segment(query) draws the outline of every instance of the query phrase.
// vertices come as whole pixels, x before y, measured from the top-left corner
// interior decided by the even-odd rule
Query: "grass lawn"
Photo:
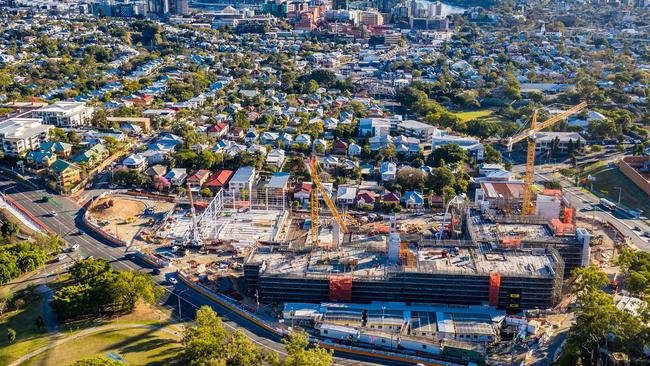
[[[5,313],[0,318],[0,365],[7,365],[12,361],[24,354],[46,345],[48,341],[58,339],[57,337],[49,336],[45,333],[39,331],[34,324],[37,317],[41,314],[42,300],[40,296],[37,300],[19,310]],[[16,332],[16,342],[10,345],[7,338],[7,328],[13,328]]]
[[[39,354],[21,365],[58,366],[68,365],[77,360],[110,353],[114,353],[125,359],[132,365],[164,365],[177,356],[181,350],[180,337],[161,330],[142,328],[132,328],[130,329],[118,329],[101,331],[62,344],[52,349]]]
[[[638,187],[617,168],[598,170],[592,175],[597,179],[593,183],[593,190],[605,195],[611,201],[617,203],[619,190],[613,187],[621,187],[622,192],[621,197],[621,203],[628,207],[636,209],[641,209],[646,216],[650,214],[650,197]]]
[[[485,118],[490,116],[495,112],[492,110],[485,109],[485,110],[468,111],[464,112],[454,113],[454,115],[460,118],[463,122],[472,120],[477,119]]]
[[[133,365],[160,365],[168,363],[168,359],[177,355],[181,349],[180,339],[181,335],[176,326],[169,326],[165,328],[177,333],[172,334],[163,330],[146,328],[110,329],[102,330],[61,344],[54,348],[37,355],[22,365],[44,365],[65,366],[79,359],[115,352]],[[100,323],[75,324],[75,330],[66,329],[63,325],[59,333],[48,333],[38,330],[34,324],[36,319],[42,313],[43,299],[41,295],[27,295],[28,304],[19,310],[5,313],[0,318],[0,365],[7,365],[24,355],[43,347],[52,342],[69,337],[79,332],[86,326],[95,326]],[[168,323],[171,315],[169,311],[140,304],[132,313],[108,321],[103,324],[134,324],[156,326]],[[17,333],[16,342],[9,344],[6,334],[8,328],[13,328]]]

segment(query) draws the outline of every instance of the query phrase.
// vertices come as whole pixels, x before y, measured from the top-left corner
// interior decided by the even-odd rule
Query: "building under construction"
[[[264,303],[344,301],[348,302],[369,303],[373,301],[397,301],[413,303],[489,304],[503,309],[516,310],[522,308],[550,308],[560,300],[563,277],[573,268],[586,265],[589,260],[589,234],[583,229],[567,229],[568,225],[534,217],[506,216],[496,217],[489,213],[482,213],[476,208],[464,207],[462,217],[452,218],[445,236],[459,238],[441,240],[435,236],[392,233],[387,236],[355,236],[334,248],[292,249],[291,245],[272,245],[258,246],[249,255],[244,266],[244,283],[248,292]]]

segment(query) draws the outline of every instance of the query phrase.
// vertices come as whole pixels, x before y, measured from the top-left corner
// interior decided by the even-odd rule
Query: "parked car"
[[[169,280],[170,283],[174,285],[178,284],[178,280],[176,278],[172,277],[170,277]]]

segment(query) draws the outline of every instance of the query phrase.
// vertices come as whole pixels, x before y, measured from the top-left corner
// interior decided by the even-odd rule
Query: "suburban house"
[[[201,188],[204,183],[206,182],[210,175],[210,171],[206,169],[202,169],[197,171],[193,174],[187,178],[187,183],[191,188],[195,188],[197,189]]]
[[[208,127],[207,132],[208,137],[211,137],[219,139],[224,137],[228,132],[229,131],[229,127],[228,123],[222,122],[220,122]]]
[[[374,208],[375,200],[375,193],[374,191],[364,190],[360,190],[357,194],[356,200],[357,202],[357,207],[361,209],[367,209],[371,210]]]
[[[86,106],[85,102],[57,102],[51,105],[34,110],[32,113],[32,118],[40,118],[46,124],[55,125],[61,127],[77,127],[89,125],[91,121],[94,112],[94,108],[90,106]]]
[[[244,189],[250,193],[253,189],[257,175],[255,167],[249,166],[245,166],[238,169],[230,180],[229,185],[230,190],[234,193],[240,194]]]
[[[216,191],[225,187],[234,173],[232,170],[218,170],[208,177],[208,179],[204,182],[203,187],[206,187]]]
[[[49,131],[54,127],[47,125],[43,125],[40,119],[32,118],[11,118],[0,122],[0,144],[5,155],[9,156],[18,157],[31,150],[36,150],[40,149],[41,144],[48,140]]]
[[[310,198],[312,188],[313,184],[312,182],[302,182],[296,186],[293,191],[293,199],[296,200],[300,201],[302,203],[308,202]]]
[[[357,189],[356,187],[344,186],[339,186],[337,192],[336,203],[344,205],[353,205],[355,201],[356,197]]]
[[[173,169],[172,169],[167,173],[165,177],[172,185],[177,187],[182,186],[185,182],[187,178],[186,168],[175,168]]]
[[[61,190],[69,188],[81,180],[81,168],[74,164],[63,160],[56,160],[50,167],[50,175],[55,179],[57,188]]]
[[[362,151],[362,147],[355,143],[350,143],[348,147],[348,149],[347,153],[349,157],[352,157],[361,155]]]
[[[139,154],[132,154],[126,158],[122,161],[122,165],[127,168],[139,171],[143,171],[146,168],[147,162],[145,158]]]
[[[279,168],[284,164],[285,158],[285,151],[281,149],[272,149],[268,154],[266,158],[266,164],[270,166],[275,166]]]
[[[337,157],[329,155],[330,156],[325,157],[323,160],[322,164],[324,169],[331,170],[336,169],[336,168],[339,164],[339,160]]]
[[[145,174],[153,179],[155,177],[164,177],[164,176],[167,172],[167,167],[164,165],[160,164],[156,164],[146,169]]]
[[[402,201],[403,205],[407,208],[414,209],[419,209],[423,207],[424,203],[424,198],[421,192],[415,191],[408,191],[403,194]]]
[[[380,169],[381,176],[381,180],[384,182],[390,182],[395,180],[396,178],[397,166],[394,162],[385,161],[387,162],[382,162]]]

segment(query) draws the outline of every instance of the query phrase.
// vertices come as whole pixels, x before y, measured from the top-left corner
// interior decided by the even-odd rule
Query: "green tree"
[[[266,356],[241,331],[228,332],[223,325],[222,321],[210,307],[204,305],[196,313],[195,326],[187,327],[183,337],[184,350],[182,357],[184,365],[218,365],[249,366],[261,365]]]
[[[404,189],[409,190],[418,189],[422,189],[427,179],[427,174],[422,170],[418,168],[408,167],[403,167],[397,171],[396,176],[396,182],[401,185]]]
[[[463,149],[457,144],[447,144],[442,146],[441,146],[432,151],[428,158],[429,164],[436,166],[441,166],[441,162],[443,161],[448,164],[454,164],[460,162],[466,161],[468,158],[467,152]]]
[[[205,198],[213,197],[214,194],[213,193],[209,188],[204,188],[199,191],[201,192],[199,192],[202,197],[207,197]]]
[[[588,267],[581,267],[575,268],[572,272],[572,276],[576,278],[574,283],[578,292],[579,293],[601,289],[602,287],[606,286],[608,282],[608,278],[606,274],[602,272],[599,268],[592,266]]]
[[[456,179],[453,173],[449,168],[445,167],[440,167],[438,168],[433,168],[429,176],[428,175],[427,187],[433,191],[438,195],[442,195],[444,187],[453,187],[456,183]]]
[[[8,220],[4,220],[6,221],[2,221],[2,224],[0,224],[0,232],[3,238],[8,239],[12,236],[20,232],[18,225]]]
[[[103,356],[99,356],[97,357],[79,360],[69,366],[123,366],[125,365],[121,362],[116,361]]]
[[[16,331],[12,328],[8,328],[7,331],[7,338],[9,342],[10,343],[14,343],[16,339]]]
[[[287,355],[280,365],[283,366],[327,366],[332,364],[333,358],[333,353],[325,349],[318,347],[308,348],[309,344],[309,336],[305,333],[296,333],[291,335],[289,339],[284,341],[288,356]]]

